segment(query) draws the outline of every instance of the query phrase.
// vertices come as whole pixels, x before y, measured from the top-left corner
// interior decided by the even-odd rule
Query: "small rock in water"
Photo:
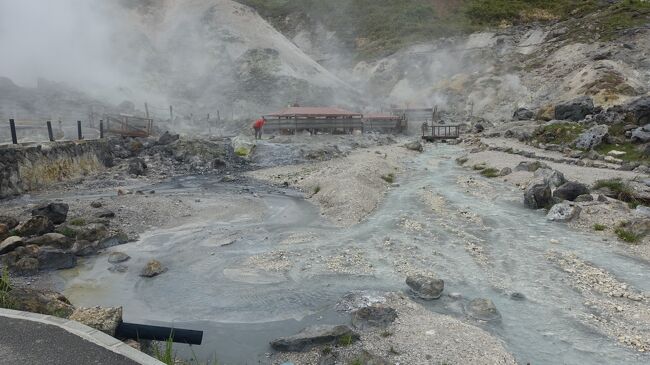
[[[466,313],[471,317],[480,320],[487,321],[491,321],[495,320],[500,319],[501,316],[493,302],[490,299],[478,298],[469,302],[466,308]]]
[[[512,300],[521,301],[526,299],[525,295],[519,292],[513,292],[510,296],[510,297]]]
[[[560,243],[559,240],[555,239],[551,239],[550,242],[552,244],[558,244]]]
[[[147,277],[154,277],[163,273],[167,271],[167,268],[163,267],[163,266],[159,261],[151,259],[145,266],[142,270],[140,274],[140,276]]]
[[[414,294],[421,299],[430,300],[440,298],[444,289],[444,281],[435,277],[434,275],[428,275],[418,274],[407,277],[406,283]]]
[[[393,322],[397,317],[397,313],[395,309],[382,305],[374,305],[359,309],[352,313],[352,323],[355,328],[360,329],[365,329],[373,327],[385,328]]]
[[[119,263],[124,262],[130,259],[130,256],[124,253],[120,252],[113,252],[109,255],[108,259],[108,263]]]

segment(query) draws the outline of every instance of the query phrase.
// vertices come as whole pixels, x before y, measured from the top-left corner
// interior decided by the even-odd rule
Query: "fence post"
[[[18,144],[17,139],[15,124],[15,123],[14,119],[10,119],[9,122],[10,122],[10,126],[12,141],[13,144]]]
[[[84,139],[83,138],[82,132],[81,121],[77,121],[78,138],[80,140]]]
[[[52,128],[51,121],[47,121],[46,123],[47,125],[49,140],[50,142],[54,142],[55,141],[54,139],[53,132]]]
[[[100,134],[100,139],[103,139],[104,137],[104,127],[103,120],[100,120],[99,128]]]

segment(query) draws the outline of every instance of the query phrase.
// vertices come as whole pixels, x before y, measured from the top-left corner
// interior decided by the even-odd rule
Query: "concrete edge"
[[[82,324],[73,320],[46,315],[0,308],[0,316],[15,319],[20,319],[43,324],[56,326],[63,329],[72,334],[106,349],[128,358],[133,361],[143,365],[165,365],[164,363],[146,354],[131,347],[119,340],[100,331]]]

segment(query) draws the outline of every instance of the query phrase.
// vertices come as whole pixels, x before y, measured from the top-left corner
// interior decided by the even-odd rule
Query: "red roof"
[[[375,113],[371,113],[369,114],[365,114],[363,119],[382,120],[393,120],[400,119],[400,116],[388,114]]]
[[[273,117],[361,117],[363,114],[348,111],[343,109],[332,107],[290,107],[277,112],[266,116]]]

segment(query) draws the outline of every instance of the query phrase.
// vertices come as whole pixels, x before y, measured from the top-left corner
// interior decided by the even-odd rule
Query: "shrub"
[[[338,343],[340,346],[344,346],[344,347],[352,345],[354,342],[354,338],[352,335],[348,334],[348,335],[341,336],[338,341]]]
[[[605,225],[599,224],[594,224],[593,229],[596,231],[604,231],[607,227]]]
[[[472,167],[473,169],[479,171],[483,170],[487,168],[485,165],[481,164],[477,164]]]
[[[74,219],[73,219],[69,222],[71,225],[78,226],[84,226],[86,223],[85,219],[81,218],[76,218]]]
[[[596,181],[594,185],[595,190],[603,188],[606,188],[612,191],[617,199],[628,203],[631,208],[636,208],[641,202],[637,199],[633,189],[629,185],[625,183],[620,179],[616,178],[618,179],[600,180]]]
[[[623,227],[619,227],[615,229],[615,232],[620,239],[626,242],[630,243],[634,243],[638,242],[641,238],[641,235],[635,233],[631,231],[627,230]]]
[[[316,186],[314,189],[313,193],[314,195],[318,194],[321,190],[321,187],[320,186]]]
[[[69,238],[75,238],[76,236],[76,231],[69,227],[63,227],[58,230],[58,232]]]
[[[391,174],[381,176],[381,179],[388,183],[394,183],[395,179],[395,178],[394,174],[390,173]]]
[[[499,170],[498,170],[494,168],[487,168],[481,171],[481,175],[482,175],[488,178],[494,178],[499,176]]]
[[[15,305],[12,301],[9,296],[9,292],[10,292],[12,288],[10,279],[7,267],[3,267],[2,275],[1,273],[0,278],[0,308],[11,309],[15,309]]]

